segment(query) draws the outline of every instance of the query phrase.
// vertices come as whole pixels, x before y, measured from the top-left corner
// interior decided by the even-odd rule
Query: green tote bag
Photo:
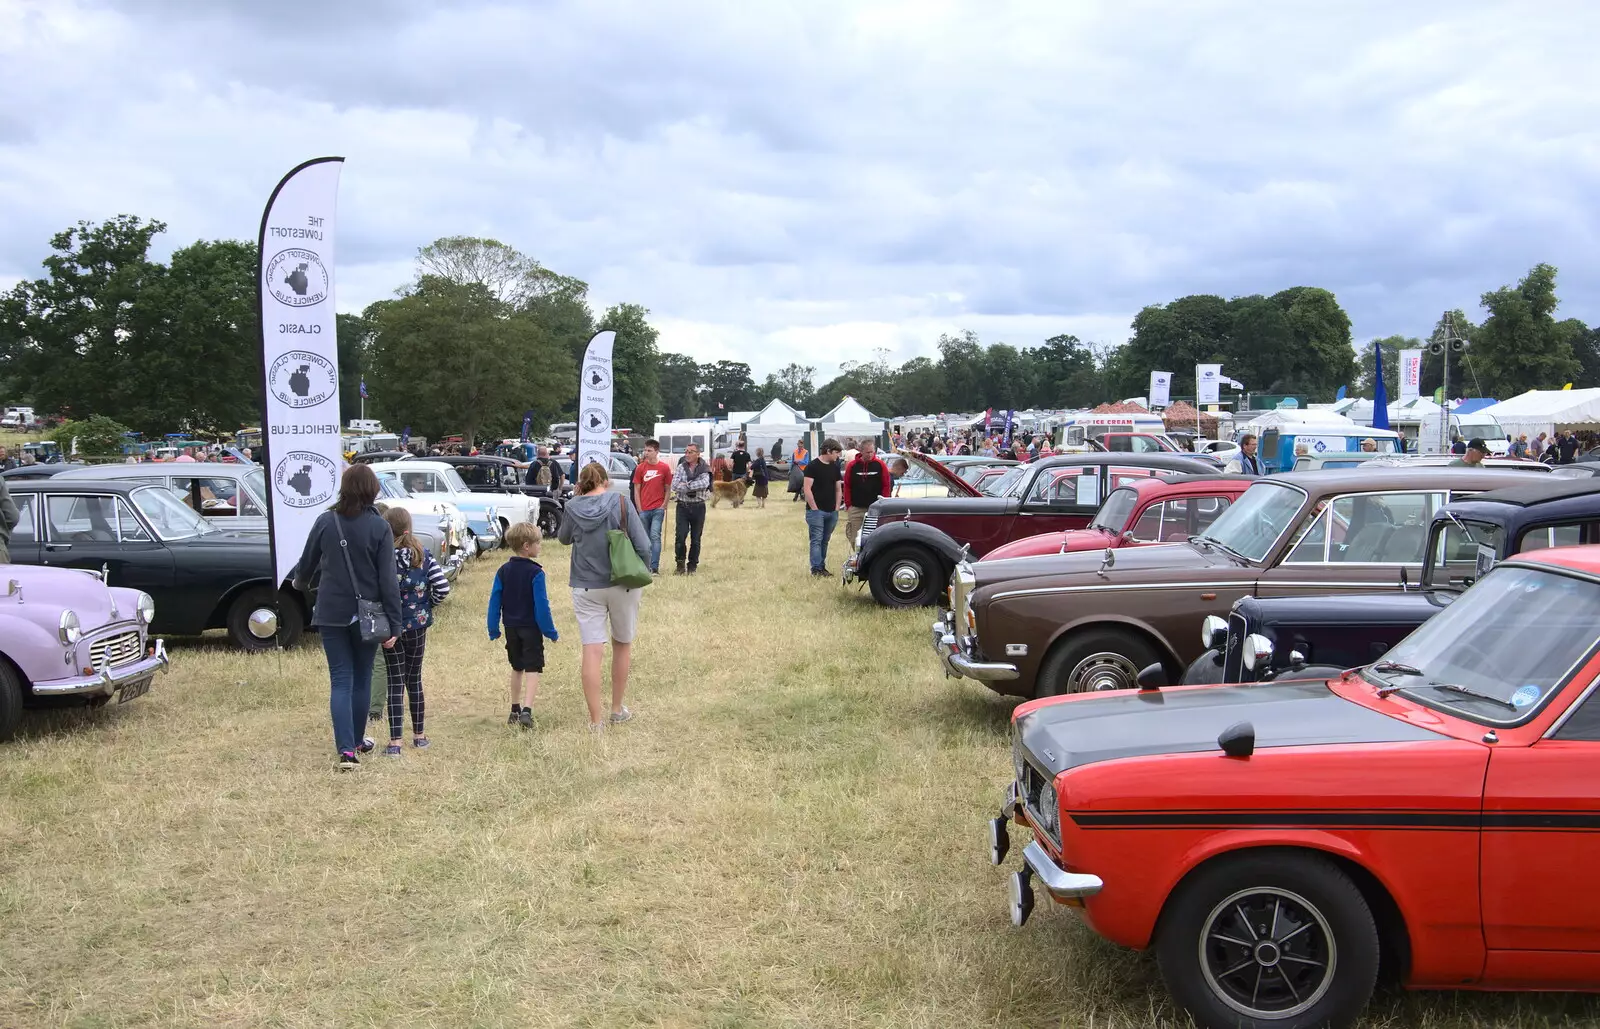
[[[619,494],[619,519],[623,528],[607,530],[612,585],[633,588],[639,588],[649,585],[653,580],[652,574],[633,546],[626,530],[628,505],[627,499]]]

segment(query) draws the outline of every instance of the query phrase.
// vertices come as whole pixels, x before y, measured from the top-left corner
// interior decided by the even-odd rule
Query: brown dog
[[[716,507],[719,500],[726,497],[735,508],[742,506],[749,486],[744,479],[740,479],[729,482],[714,482],[711,500],[711,506]]]

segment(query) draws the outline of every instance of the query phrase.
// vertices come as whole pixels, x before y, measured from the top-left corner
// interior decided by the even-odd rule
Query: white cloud
[[[1060,332],[1117,341],[1137,308],[1199,291],[1233,295],[1310,284],[1335,290],[1362,336],[1426,333],[1442,308],[1465,306],[1543,259],[1562,268],[1563,314],[1600,320],[1592,197],[1600,175],[1600,76],[1586,50],[1600,16],[1588,3],[1436,2],[1263,6],[1254,2],[1017,4],[803,2],[751,4],[339,2],[285,17],[277,5],[152,0],[0,0],[0,282],[36,273],[50,235],[75,221],[131,212],[169,222],[168,247],[199,238],[254,236],[262,201],[280,174],[309,155],[343,153],[339,304],[352,310],[393,293],[418,246],[447,233],[493,235],[591,283],[595,301],[644,303],[662,328],[663,344],[707,360],[738,356],[763,374],[793,360],[830,372],[880,346],[898,360],[931,352],[939,333],[968,329],[1024,345]]]

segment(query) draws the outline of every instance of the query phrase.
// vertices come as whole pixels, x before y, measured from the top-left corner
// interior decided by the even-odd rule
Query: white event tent
[[[844,445],[847,439],[859,439],[863,437],[875,437],[882,446],[886,443],[887,421],[875,416],[851,396],[846,396],[838,405],[811,423],[819,446],[823,438],[832,437]]]
[[[1485,408],[1479,413],[1492,418],[1512,437],[1524,434],[1534,438],[1540,431],[1552,435],[1556,430],[1582,429],[1600,429],[1600,387],[1568,390],[1532,390]]]

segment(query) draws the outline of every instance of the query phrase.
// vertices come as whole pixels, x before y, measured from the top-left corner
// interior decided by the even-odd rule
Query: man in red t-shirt
[[[668,464],[659,460],[659,442],[653,438],[645,443],[642,460],[636,465],[632,478],[633,500],[649,536],[651,548],[650,565],[652,573],[659,574],[659,560],[667,497],[672,479],[672,469]]]

